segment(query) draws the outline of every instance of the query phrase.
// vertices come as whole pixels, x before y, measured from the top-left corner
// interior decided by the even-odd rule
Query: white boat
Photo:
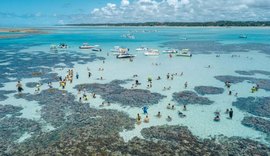
[[[87,43],[83,43],[83,45],[78,47],[81,49],[91,49],[97,46],[88,45],[90,44]]]
[[[64,43],[60,43],[58,46],[58,48],[63,49],[67,49],[68,47],[68,45]]]
[[[147,51],[149,49],[145,47],[139,47],[135,49],[137,50],[135,51]]]
[[[113,54],[114,55],[124,54],[128,52],[130,50],[127,48],[118,48],[116,52],[115,50]]]
[[[171,54],[176,53],[179,51],[175,49],[167,49],[169,50],[164,50],[163,53],[167,54]]]
[[[160,55],[159,51],[154,49],[150,49],[152,50],[149,50],[143,54],[146,56],[156,56]]]
[[[128,53],[121,53],[123,54],[119,54],[115,57],[119,59],[124,58],[132,58],[136,56]]]
[[[192,55],[189,49],[182,49],[181,51],[176,54],[176,56],[190,57],[192,57]]]
[[[91,49],[93,50],[91,51],[100,52],[103,50],[100,48],[96,47]]]

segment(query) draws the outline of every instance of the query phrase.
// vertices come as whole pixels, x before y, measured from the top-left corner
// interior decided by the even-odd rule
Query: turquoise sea
[[[20,152],[26,154],[34,147],[41,151],[61,142],[62,135],[73,140],[80,137],[72,132],[77,129],[83,136],[87,137],[86,133],[92,136],[107,136],[116,135],[126,143],[134,142],[134,138],[153,140],[146,137],[142,134],[142,130],[154,126],[173,125],[187,127],[192,134],[200,139],[210,139],[221,137],[248,139],[269,148],[270,122],[270,28],[229,27],[225,28],[161,27],[49,27],[40,29],[43,33],[29,34],[16,38],[0,39],[0,151],[0,155],[19,155]],[[117,59],[111,50],[116,46],[129,48],[129,53],[136,55],[133,59]],[[163,49],[182,49],[189,48],[193,57],[181,57],[162,53]],[[59,76],[65,77],[72,68],[74,72],[73,83],[67,83],[65,90],[59,85]],[[140,46],[159,50],[160,56],[145,56],[144,52],[135,50]],[[102,52],[95,52],[91,50],[82,50],[78,47],[87,42],[91,45],[98,45]],[[148,106],[149,123],[138,123],[136,120],[138,112],[142,120],[147,116],[142,111],[142,106]],[[60,97],[46,93],[49,89],[48,82],[52,82],[52,88],[61,92]],[[50,45],[56,45],[63,43],[68,45],[67,49],[50,50]],[[17,94],[16,83],[20,80],[23,87],[23,94]],[[233,118],[229,119],[225,111],[233,108]],[[218,93],[210,93],[214,87],[224,91]],[[252,87],[259,84],[259,91],[251,92]],[[123,37],[124,34],[131,34],[136,38],[132,39]],[[89,88],[83,86],[80,94],[77,89],[82,85],[90,84]],[[122,83],[111,83],[115,80],[129,80]],[[194,88],[200,86],[206,93],[202,93]],[[224,81],[230,81],[231,87],[226,88]],[[148,78],[152,78],[152,87],[148,87]],[[43,142],[34,146],[34,142],[42,138]],[[175,109],[167,109],[168,103],[174,105]],[[213,120],[219,111],[220,121]],[[96,124],[100,125],[97,132],[92,134],[95,128]],[[179,117],[178,110],[185,114],[184,118]],[[36,83],[41,83],[40,91],[37,91]],[[123,118],[128,118],[122,121],[121,116],[116,113],[121,111]],[[88,99],[80,101],[84,93]],[[155,116],[159,111],[163,115],[159,118]],[[134,87],[135,80],[142,84]],[[110,102],[110,105],[100,105],[104,102]],[[243,33],[248,38],[239,38]],[[92,98],[92,93],[96,93],[96,98]],[[9,33],[0,33],[0,35],[9,35]],[[187,110],[182,110],[185,103]],[[112,114],[101,111],[112,111]],[[165,78],[169,72],[170,78]],[[159,75],[162,80],[156,80]],[[172,120],[167,121],[169,115]],[[78,73],[78,79],[74,76]],[[111,129],[115,129],[111,135]],[[186,81],[188,85],[185,89]],[[228,95],[231,90],[232,95]]]

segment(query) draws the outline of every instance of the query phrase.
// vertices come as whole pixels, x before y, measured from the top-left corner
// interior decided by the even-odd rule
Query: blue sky
[[[234,20],[241,20],[245,21],[250,20],[258,20],[263,21],[270,20],[270,0],[0,0],[0,26],[42,26],[72,23],[102,23],[133,22],[137,22],[158,21],[162,22],[166,21],[173,22],[171,21],[177,22],[186,21],[184,22],[201,21]]]

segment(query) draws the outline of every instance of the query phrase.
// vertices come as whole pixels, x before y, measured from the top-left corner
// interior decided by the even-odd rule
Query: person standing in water
[[[148,108],[149,107],[145,106],[141,109],[143,109],[144,114],[148,114],[148,110],[147,112]]]
[[[90,78],[92,74],[90,73],[92,72],[88,72],[88,78]]]
[[[79,74],[77,72],[76,74],[76,79],[78,79],[79,78]]]
[[[233,112],[232,107],[229,112],[229,116],[231,120],[233,117]]]
[[[23,90],[22,85],[20,81],[19,80],[16,86],[19,93],[21,93]]]
[[[188,85],[188,83],[186,81],[184,85],[185,89],[186,89]]]

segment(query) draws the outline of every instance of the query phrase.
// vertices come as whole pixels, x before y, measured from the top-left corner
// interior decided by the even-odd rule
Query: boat
[[[123,54],[119,54],[115,57],[119,59],[126,58],[132,58],[136,56],[128,53],[121,53]]]
[[[149,49],[145,47],[139,47],[135,49],[137,50],[135,51],[147,51]]]
[[[103,50],[100,48],[96,47],[91,49],[93,50],[91,51],[100,52]]]
[[[156,56],[160,55],[159,51],[154,49],[150,49],[152,50],[149,50],[143,54],[146,56]]]
[[[68,45],[64,43],[60,43],[58,46],[58,48],[63,49],[67,49],[68,47]]]
[[[78,47],[81,49],[91,49],[97,46],[92,46],[87,43],[83,43],[83,45]]]
[[[179,51],[175,49],[167,49],[169,50],[164,50],[163,53],[168,54],[177,53]]]
[[[126,53],[130,50],[127,48],[118,48],[118,49],[114,51],[113,55],[117,55]]]
[[[246,39],[248,37],[246,35],[242,34],[238,36],[240,37],[238,38],[242,38]]]
[[[192,57],[192,55],[189,49],[182,49],[180,52],[176,53],[176,56],[191,57]]]

